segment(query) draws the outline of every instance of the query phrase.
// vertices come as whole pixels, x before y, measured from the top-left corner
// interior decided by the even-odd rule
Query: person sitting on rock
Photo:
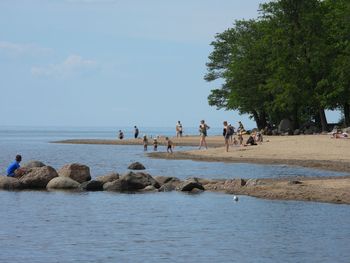
[[[7,169],[7,176],[12,177],[22,176],[24,174],[24,170],[20,168],[20,163],[22,159],[21,155],[16,155],[15,160],[15,161],[10,164]]]

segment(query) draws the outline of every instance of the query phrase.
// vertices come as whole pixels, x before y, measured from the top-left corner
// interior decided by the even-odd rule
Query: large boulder
[[[21,166],[21,168],[28,169],[32,168],[41,167],[45,166],[46,165],[42,162],[34,160],[30,160],[32,161],[29,161]]]
[[[73,164],[68,164],[62,167],[58,172],[59,176],[69,177],[74,180],[80,183],[91,180],[90,169],[88,166],[82,164],[76,163],[71,163]]]
[[[19,180],[21,184],[24,189],[45,189],[49,181],[50,181],[54,178],[59,176],[55,169],[50,166],[44,166],[42,167],[37,167],[29,169]]]
[[[61,176],[57,177],[56,177],[49,181],[49,182],[46,187],[48,189],[58,189],[62,190],[77,189],[80,187],[80,183],[79,183],[68,177],[64,177]]]
[[[101,182],[103,184],[104,184],[108,182],[112,182],[119,179],[119,174],[117,173],[112,173],[110,174],[96,177],[96,179],[94,180]]]
[[[198,189],[203,191],[205,190],[202,184],[195,178],[191,178],[186,180],[179,185],[176,190],[181,191],[190,192],[194,190],[194,189]]]
[[[122,190],[123,191],[134,191],[142,189],[149,185],[151,185],[155,187],[155,188],[159,188],[160,186],[158,182],[150,175],[146,173],[140,173],[142,172],[137,173],[131,172],[126,173],[128,174],[123,175],[120,179]]]
[[[103,185],[103,190],[108,191],[118,191],[118,192],[122,191],[122,185],[120,180],[118,180],[120,179],[116,180],[112,182],[107,182],[104,184]]]
[[[146,169],[144,165],[139,162],[135,162],[131,164],[128,166],[128,169],[133,170],[144,170]]]
[[[164,186],[162,185],[172,182],[180,182],[180,180],[179,179],[175,177],[163,176],[155,176],[154,179],[158,182],[160,186]]]
[[[293,128],[292,122],[288,119],[282,119],[278,127],[278,132],[281,133],[292,132]]]
[[[103,191],[103,183],[100,181],[94,180],[90,180],[92,181],[83,182],[80,186],[81,189],[87,191]]]
[[[21,189],[21,185],[18,179],[13,177],[4,176],[0,176],[0,189],[9,190],[16,190]]]

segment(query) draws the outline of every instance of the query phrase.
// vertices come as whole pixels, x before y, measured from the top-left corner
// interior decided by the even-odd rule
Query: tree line
[[[259,15],[258,19],[234,21],[233,27],[217,34],[211,45],[213,49],[208,58],[205,80],[210,82],[219,83],[217,88],[213,89],[208,97],[209,105],[228,110],[237,110],[242,114],[249,114],[255,121],[259,129],[265,128],[268,124],[277,125],[283,119],[290,119],[295,129],[306,123],[313,122],[324,131],[328,130],[328,125],[325,113],[327,109],[331,110],[340,109],[344,116],[344,124],[350,127],[350,0],[278,0],[260,5]]]

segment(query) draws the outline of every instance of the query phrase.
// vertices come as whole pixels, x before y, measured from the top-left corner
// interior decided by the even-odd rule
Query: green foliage
[[[211,43],[213,51],[209,56],[209,61],[207,65],[208,73],[204,76],[207,81],[221,79],[225,81],[220,88],[214,89],[208,97],[209,105],[218,107],[250,114],[255,120],[259,128],[265,127],[267,121],[277,125],[282,118],[289,118],[297,128],[300,123],[315,120],[325,131],[327,124],[324,113],[324,109],[333,109],[349,104],[350,98],[350,9],[350,0],[280,0],[260,5],[261,15],[259,19],[246,21],[242,20],[235,22],[234,27],[216,35],[215,41]]]

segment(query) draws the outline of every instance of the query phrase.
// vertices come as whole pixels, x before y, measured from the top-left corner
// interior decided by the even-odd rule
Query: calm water
[[[14,192],[0,191],[0,262],[207,262],[350,262],[350,228],[349,224],[350,206],[302,202],[270,201],[241,196],[239,202],[233,202],[230,195],[211,193],[192,195],[178,193],[124,194],[103,192],[93,193],[43,192],[32,191]],[[293,175],[320,176],[324,175],[331,176],[340,174],[329,172],[284,166],[266,166],[246,164],[230,164],[146,159],[141,146],[64,145],[47,143],[53,140],[73,138],[114,138],[114,132],[109,130],[68,130],[51,129],[23,131],[18,129],[0,129],[0,168],[1,174],[16,153],[22,153],[24,160],[37,159],[58,168],[66,163],[79,162],[89,165],[94,176],[114,171],[123,172],[131,161],[140,161],[145,164],[152,175],[172,175],[182,178],[193,176],[211,178],[244,177],[275,177]],[[162,134],[171,135],[171,129],[163,129]],[[145,131],[150,134],[151,129]]]

